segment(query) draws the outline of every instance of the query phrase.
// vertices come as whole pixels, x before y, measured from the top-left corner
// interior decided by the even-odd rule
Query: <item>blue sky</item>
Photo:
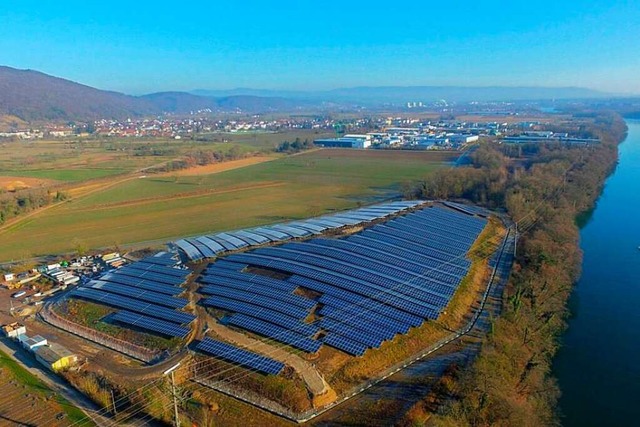
[[[580,86],[618,93],[640,93],[640,9],[639,0],[467,1],[456,0],[379,2],[375,1],[255,1],[229,2],[205,1],[166,2],[132,1],[59,1],[1,0],[0,5],[0,65],[34,69],[104,89],[136,94],[165,90],[224,89],[243,87],[274,89],[327,89],[353,86],[408,85],[491,85]]]

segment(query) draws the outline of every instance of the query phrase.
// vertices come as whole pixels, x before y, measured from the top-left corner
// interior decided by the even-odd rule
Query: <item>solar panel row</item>
[[[373,334],[367,331],[362,330],[342,322],[327,318],[323,318],[320,322],[321,328],[360,343],[370,348],[378,348],[384,340],[384,338],[377,334]]]
[[[251,283],[240,279],[231,278],[219,276],[204,276],[200,280],[209,286],[200,287],[200,292],[207,294],[211,289],[220,288],[231,288],[249,291],[253,293],[263,295],[267,297],[275,298],[285,303],[308,310],[315,306],[316,302],[294,294],[276,289],[258,282]]]
[[[411,201],[407,202],[390,202],[312,219],[295,221],[287,223],[260,227],[252,229],[240,230],[193,238],[182,239],[173,242],[189,260],[196,261],[205,258],[212,258],[224,252],[237,250],[249,246],[259,245],[271,242],[277,242],[319,234],[327,229],[359,224],[363,222],[375,220],[420,205],[423,201]]]
[[[151,280],[157,282],[174,286],[179,286],[185,282],[185,279],[173,276],[169,276],[164,274],[156,273],[152,271],[146,270],[141,270],[134,267],[129,266],[125,266],[118,269],[118,273],[132,277]]]
[[[216,296],[203,300],[203,305],[217,308],[234,313],[238,313],[243,314],[281,326],[295,332],[307,337],[313,337],[319,330],[319,326],[305,323],[300,320],[278,312],[273,311],[269,309],[260,307],[253,304],[239,301],[229,298]]]
[[[368,348],[362,344],[341,336],[337,334],[329,333],[323,338],[323,342],[328,345],[343,351],[354,356],[362,356]]]
[[[107,292],[126,296],[168,307],[175,309],[182,309],[188,304],[188,300],[181,298],[176,298],[168,295],[124,285],[97,280],[95,281],[90,281],[86,286],[93,289],[101,290]]]
[[[196,316],[188,313],[180,312],[156,305],[130,298],[101,291],[94,289],[81,287],[76,289],[69,294],[71,296],[85,299],[112,306],[116,308],[121,308],[140,313],[171,322],[182,324],[187,324],[193,321]]]
[[[266,374],[277,375],[283,370],[285,364],[272,359],[231,345],[220,341],[209,338],[205,338],[195,347],[200,351],[208,354],[243,366]]]
[[[309,353],[316,353],[320,348],[322,343],[289,330],[264,321],[259,320],[243,314],[234,314],[227,319],[227,323],[253,332],[268,337],[273,340],[281,342]]]
[[[164,275],[180,278],[184,281],[191,274],[190,270],[172,268],[172,267],[163,266],[152,263],[149,263],[143,260],[138,262],[132,263],[127,265],[128,268],[135,269],[143,271],[148,271],[159,274]]]
[[[318,300],[323,303],[323,299],[330,296],[345,302],[343,305],[344,309],[352,309],[361,312],[367,310],[378,314],[387,324],[389,318],[401,323],[405,328],[420,326],[423,322],[422,318],[385,304],[372,297],[366,297],[362,295],[354,293],[348,290],[302,276],[294,275],[289,280],[291,282],[323,294]],[[399,331],[403,328],[398,328]]]
[[[150,280],[136,278],[119,273],[117,270],[103,275],[100,278],[101,281],[105,281],[113,283],[117,283],[142,289],[144,289],[159,293],[170,295],[177,295],[185,291],[184,289],[170,285],[158,283]]]
[[[222,261],[217,261],[213,266],[206,269],[203,277],[207,277],[212,274],[216,277],[225,277],[232,278],[244,281],[250,284],[257,283],[270,288],[281,290],[285,292],[290,293],[295,290],[296,286],[286,281],[272,278],[250,273],[243,273],[238,271],[234,271],[226,269],[219,269],[217,265]]]
[[[293,306],[284,301],[238,289],[210,286],[203,289],[203,293],[233,299],[235,300],[249,303],[288,315],[297,319],[305,319],[309,314],[309,310],[297,306]]]
[[[125,324],[137,327],[158,333],[170,337],[178,337],[183,339],[188,335],[190,331],[188,328],[182,327],[170,322],[165,321],[124,310],[118,312],[112,316],[112,320]]]

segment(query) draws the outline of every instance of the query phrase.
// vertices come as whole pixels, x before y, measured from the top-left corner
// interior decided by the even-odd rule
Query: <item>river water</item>
[[[582,276],[573,293],[570,303],[572,314],[568,329],[563,337],[562,346],[554,362],[554,369],[562,394],[560,401],[563,426],[640,426],[640,120],[628,120],[629,131],[627,139],[619,146],[619,163],[613,175],[609,177],[595,208],[585,220],[581,232],[581,246],[584,252]]]

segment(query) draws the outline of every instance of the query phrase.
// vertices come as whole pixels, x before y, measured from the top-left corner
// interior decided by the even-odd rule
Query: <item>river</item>
[[[554,369],[562,394],[560,401],[563,426],[621,426],[640,425],[640,190],[640,120],[628,120],[629,133],[627,138],[619,147],[619,163],[614,173],[608,179],[594,210],[584,220],[581,231],[581,244],[584,254],[582,275],[569,302],[572,313],[567,330],[562,340],[562,347],[554,362]]]

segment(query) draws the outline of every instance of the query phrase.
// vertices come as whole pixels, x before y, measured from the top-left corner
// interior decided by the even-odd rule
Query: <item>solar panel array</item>
[[[194,315],[188,313],[180,312],[164,307],[115,294],[105,292],[98,290],[85,287],[80,287],[71,292],[72,297],[87,299],[95,302],[144,314],[174,323],[181,324],[189,323],[195,319]]]
[[[184,284],[192,271],[184,268],[175,268],[179,261],[174,258],[174,254],[162,252],[155,256],[148,257],[136,263],[132,263],[103,275],[98,280],[93,280],[71,292],[71,297],[84,299],[124,310],[115,314],[111,319],[123,324],[134,326],[162,335],[183,338],[188,334],[189,329],[178,325],[190,324],[196,318],[193,314],[177,311],[186,307],[188,303],[187,299],[174,297],[185,290],[178,285]]]
[[[171,337],[177,337],[184,339],[190,331],[189,328],[179,326],[174,323],[161,320],[155,318],[124,310],[116,313],[112,316],[112,320],[125,324],[141,328]]]
[[[321,234],[327,230],[376,220],[421,205],[424,201],[399,201],[384,203],[349,211],[306,220],[300,220],[287,223],[259,227],[255,228],[182,239],[172,242],[188,260],[195,261],[222,255],[227,252],[268,243],[279,242]]]
[[[201,302],[203,305],[235,313],[226,320],[229,324],[242,327],[255,333],[263,335],[305,351],[316,352],[320,344],[310,338],[319,333],[320,327],[305,322],[317,302],[292,293],[298,286],[287,281],[228,269],[230,262],[223,260],[210,265],[198,280],[204,284],[198,292],[210,296]],[[243,269],[246,264],[235,264]]]
[[[383,342],[422,324],[426,320],[437,319],[455,293],[471,264],[467,254],[487,223],[486,219],[460,209],[452,209],[439,205],[432,205],[375,225],[344,238],[315,238],[301,242],[289,242],[276,247],[266,247],[227,256],[218,267],[217,262],[210,265],[200,280],[206,285],[200,289],[209,296],[203,303],[234,313],[226,319],[228,323],[310,352],[318,351],[321,342],[359,357],[368,348],[378,348]],[[248,265],[286,273],[283,280],[242,272]],[[326,224],[338,218],[348,221],[358,221],[364,216],[358,210],[331,218],[313,220],[315,224]],[[298,286],[320,294],[316,302],[292,293]],[[316,303],[323,305],[315,313],[321,319],[312,326],[304,321]]]
[[[200,351],[216,357],[224,359],[230,362],[235,363],[254,370],[268,374],[276,375],[280,373],[284,367],[284,364],[272,359],[231,345],[220,341],[209,338],[205,338],[195,347]]]

